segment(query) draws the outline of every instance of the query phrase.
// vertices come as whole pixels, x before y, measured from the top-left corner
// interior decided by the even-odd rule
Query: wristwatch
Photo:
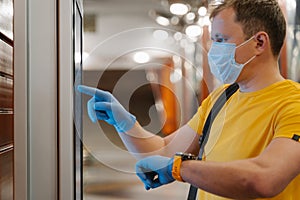
[[[197,158],[198,157],[190,153],[177,152],[174,156],[173,159],[174,159],[172,169],[172,174],[173,178],[174,178],[179,181],[184,182],[180,175],[180,171],[181,165],[182,162],[188,160],[196,160]]]

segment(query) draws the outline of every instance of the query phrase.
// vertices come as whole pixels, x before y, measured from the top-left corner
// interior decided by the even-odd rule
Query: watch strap
[[[182,178],[181,177],[180,172],[182,160],[182,157],[178,155],[176,155],[173,157],[174,161],[173,159],[172,174],[173,178],[177,180],[178,181],[184,182]]]
[[[190,160],[197,160],[197,156],[194,155],[190,153],[177,152],[174,156],[173,159],[172,174],[173,178],[179,181],[184,182],[185,182],[182,178],[180,174],[181,165],[183,161]]]

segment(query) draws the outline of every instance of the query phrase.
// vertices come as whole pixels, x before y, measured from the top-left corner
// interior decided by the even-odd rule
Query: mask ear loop
[[[256,56],[255,54],[254,56],[250,58],[247,62],[244,63],[244,65],[246,65],[252,61]]]
[[[253,35],[252,37],[242,43],[235,48],[238,48],[244,45],[250,41],[251,40],[255,38],[257,36]]]
[[[256,37],[254,34],[252,37],[242,43],[236,47],[236,49],[244,45]],[[257,55],[255,55],[251,57],[248,61],[243,64],[244,66],[251,62],[256,56]]]

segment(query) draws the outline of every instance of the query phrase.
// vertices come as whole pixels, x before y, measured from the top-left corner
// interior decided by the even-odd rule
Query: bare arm
[[[151,155],[157,155],[172,156],[177,151],[186,151],[193,152],[198,149],[197,141],[199,137],[195,131],[186,125],[176,131],[170,135],[163,138],[147,131],[142,128],[134,116],[127,111],[110,92],[104,91],[96,88],[80,85],[78,87],[78,91],[92,97],[87,104],[88,115],[92,121],[103,120],[114,126],[128,150],[136,157],[139,158]]]
[[[281,192],[289,183],[293,179],[300,173],[300,143],[287,138],[278,138],[273,140],[266,150],[262,154],[257,157],[250,159],[229,162],[225,163],[194,161],[186,161],[181,164],[181,175],[183,180],[211,193],[230,198],[241,199],[248,199],[270,197],[274,196]]]
[[[170,157],[174,155],[177,151],[185,152],[189,152],[197,154],[198,150],[198,141],[199,137],[197,133],[187,125],[185,125],[176,131],[169,135],[164,138],[147,131],[140,126],[137,121],[132,129],[125,133],[119,133],[120,136],[127,149],[137,158],[140,158],[151,155],[161,155]]]

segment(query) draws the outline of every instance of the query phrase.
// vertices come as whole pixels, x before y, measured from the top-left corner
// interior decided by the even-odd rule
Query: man
[[[285,20],[276,0],[225,0],[225,2],[216,8],[211,14],[212,22],[212,30],[211,35],[213,42],[208,57],[211,70],[216,77],[225,83],[238,83],[240,89],[231,96],[213,122],[203,158],[204,161],[190,160],[179,162],[172,156],[177,152],[185,152],[198,155],[199,149],[198,141],[203,129],[203,125],[216,99],[228,84],[214,91],[202,104],[193,118],[185,125],[167,137],[163,138],[146,131],[137,123],[135,117],[126,111],[110,93],[83,86],[79,86],[79,91],[93,96],[88,105],[89,116],[94,121],[102,119],[115,126],[126,147],[135,155],[141,159],[136,165],[137,173],[147,189],[154,188],[170,183],[176,180],[187,182],[199,188],[199,199],[251,199],[264,198],[280,200],[300,198],[300,146],[299,142],[300,134],[300,85],[290,80],[286,80],[279,74],[278,59],[285,35]]]

